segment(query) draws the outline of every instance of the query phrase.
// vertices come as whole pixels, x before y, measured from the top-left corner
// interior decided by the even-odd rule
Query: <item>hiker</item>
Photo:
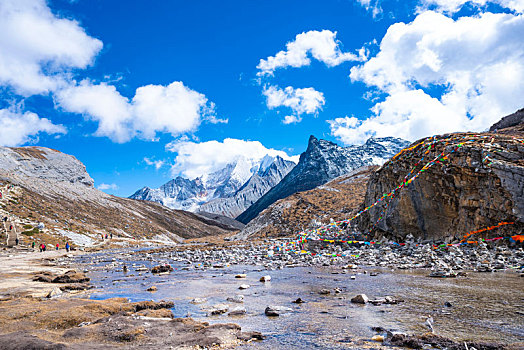
[[[108,234],[106,232],[105,239],[108,239]]]
[[[113,233],[110,233],[110,238],[113,239]]]
[[[70,248],[69,244],[67,241],[65,247],[67,252],[69,252]]]
[[[39,249],[40,247],[40,252],[44,251],[43,250],[43,244],[44,243],[40,244]]]
[[[46,249],[46,244],[43,244],[43,250],[45,253]]]
[[[19,243],[19,241],[18,236],[15,240],[15,245],[18,245]]]
[[[59,243],[57,243],[56,245],[56,249],[58,252],[59,248]]]
[[[32,244],[32,249],[36,248],[35,247],[35,241],[33,241]]]

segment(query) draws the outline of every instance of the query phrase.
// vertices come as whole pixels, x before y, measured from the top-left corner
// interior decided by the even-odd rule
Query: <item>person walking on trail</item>
[[[33,241],[32,244],[32,249],[36,248],[35,247],[35,241]]]
[[[113,239],[113,233],[110,233],[110,238]]]
[[[65,247],[67,252],[69,252],[70,248],[69,244],[67,241]]]
[[[59,243],[57,243],[56,245],[56,249],[58,252],[59,248]]]
[[[44,251],[43,250],[43,246],[44,246],[42,242],[39,247],[40,248],[40,252]]]
[[[18,236],[15,240],[15,245],[18,245],[19,243],[19,241]]]

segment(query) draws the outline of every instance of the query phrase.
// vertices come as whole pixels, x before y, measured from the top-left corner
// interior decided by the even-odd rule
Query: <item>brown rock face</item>
[[[385,236],[400,239],[409,234],[422,239],[462,238],[464,233],[505,222],[516,222],[491,231],[487,231],[472,238],[486,238],[521,233],[524,229],[524,145],[522,141],[524,134],[511,135],[488,133],[477,134],[465,133],[458,133],[438,136],[415,142],[412,146],[392,159],[370,177],[365,198],[364,208],[368,207],[416,174],[430,161],[435,162],[419,175],[414,181],[395,191],[394,197],[387,197],[362,215],[359,221],[360,228],[364,231],[374,233],[376,237]]]

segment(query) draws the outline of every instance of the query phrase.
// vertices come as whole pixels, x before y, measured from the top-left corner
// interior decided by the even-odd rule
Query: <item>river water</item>
[[[267,336],[267,340],[243,345],[250,349],[302,349],[306,348],[339,349],[360,348],[363,343],[377,333],[370,328],[377,327],[413,334],[428,332],[424,322],[429,314],[433,317],[435,333],[459,341],[468,340],[509,343],[524,341],[524,278],[514,271],[491,273],[469,273],[464,277],[441,279],[427,277],[429,271],[411,270],[363,269],[356,271],[329,268],[299,267],[268,271],[259,266],[229,266],[204,270],[192,265],[164,260],[176,269],[168,275],[153,275],[148,272],[136,272],[132,264],[144,265],[149,268],[160,263],[134,255],[119,255],[119,261],[111,263],[111,255],[100,255],[93,260],[93,256],[81,258],[78,262],[91,270],[88,274],[97,289],[90,296],[94,299],[104,299],[112,297],[126,297],[132,301],[151,300],[171,300],[176,304],[172,311],[176,317],[190,316],[195,319],[212,323],[236,322],[246,331],[258,331]],[[247,315],[231,317],[226,314],[208,317],[202,308],[225,303],[246,308]],[[357,305],[350,302],[351,297],[362,293],[373,299],[389,295],[404,301],[396,305]],[[266,317],[263,310],[271,304],[293,308],[293,312],[276,317]],[[226,298],[238,294],[244,295],[244,304],[227,303]],[[206,298],[208,302],[198,305],[189,303],[194,298]],[[115,266],[124,262],[130,269],[127,273]],[[265,275],[271,275],[271,282],[262,283],[258,280]],[[319,295],[320,289],[331,289],[331,295]],[[303,304],[294,304],[290,302],[300,297],[307,302]],[[239,284],[250,284],[249,290],[238,290]],[[155,293],[147,292],[147,288],[154,285],[159,289]],[[233,278],[238,273],[247,273],[246,279]],[[343,291],[335,295],[334,288],[339,288]],[[371,276],[369,272],[378,272],[378,276]],[[452,306],[444,306],[447,301]]]

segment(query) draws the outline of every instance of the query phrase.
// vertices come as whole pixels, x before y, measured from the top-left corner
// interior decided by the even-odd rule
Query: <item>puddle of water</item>
[[[126,297],[132,301],[151,300],[171,300],[175,302],[173,310],[175,317],[191,316],[195,319],[212,323],[235,322],[245,330],[260,331],[268,337],[266,341],[247,344],[246,348],[264,349],[277,348],[295,349],[312,348],[335,349],[350,347],[349,343],[356,339],[369,339],[376,334],[370,327],[380,326],[386,329],[410,333],[428,332],[424,324],[426,315],[433,315],[435,333],[457,340],[468,340],[502,342],[508,343],[522,341],[524,337],[524,316],[517,311],[523,310],[524,302],[523,295],[524,279],[514,272],[484,273],[469,273],[467,277],[452,279],[427,278],[428,271],[395,271],[368,269],[367,271],[379,271],[380,275],[356,274],[356,280],[350,280],[351,271],[346,274],[332,274],[329,268],[298,267],[265,272],[258,266],[233,266],[222,269],[196,270],[183,270],[189,265],[168,261],[176,270],[168,275],[154,275],[143,271],[141,276],[130,266],[135,263],[150,267],[158,262],[132,260],[125,263],[131,270],[127,273],[97,269],[89,274],[94,285],[102,288],[90,296],[95,299],[104,299],[112,297]],[[225,302],[233,307],[241,305],[247,309],[247,315],[232,317],[226,315],[207,317],[202,308]],[[357,305],[350,302],[351,297],[362,293],[373,299],[390,295],[405,301],[397,305]],[[292,308],[294,312],[278,317],[266,317],[263,312],[268,305],[279,305]],[[227,303],[226,298],[238,294],[244,295],[244,304]],[[207,302],[197,306],[188,302],[194,298],[206,298]],[[268,284],[259,282],[260,276],[269,275],[273,278]],[[157,293],[150,293],[145,290],[154,284],[158,289]],[[246,272],[248,278],[236,279],[233,275]],[[319,290],[331,289],[331,294],[326,296],[320,295]],[[250,284],[251,288],[244,290],[238,290],[239,284]],[[304,304],[290,303],[299,297],[308,302]],[[334,294],[333,289],[338,287],[343,291],[339,294]],[[452,307],[444,306],[447,301]]]

